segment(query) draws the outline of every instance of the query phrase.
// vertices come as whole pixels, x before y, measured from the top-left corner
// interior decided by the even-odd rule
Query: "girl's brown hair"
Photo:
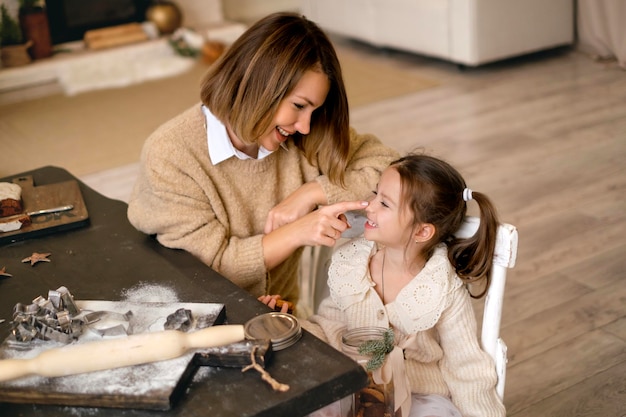
[[[217,118],[231,127],[237,137],[246,143],[254,143],[270,128],[273,118],[282,99],[291,92],[306,71],[320,71],[328,77],[330,88],[324,104],[313,112],[309,134],[304,137],[299,134],[294,135],[294,142],[304,153],[308,161],[315,166],[333,182],[342,184],[349,153],[349,119],[348,104],[340,66],[334,47],[327,36],[317,25],[298,14],[281,12],[272,14],[258,21],[236,40],[212,67],[204,78],[201,88],[201,100]]]
[[[472,297],[479,298],[485,294],[489,286],[489,274],[491,270],[495,248],[497,228],[499,224],[494,206],[487,196],[479,192],[472,192],[472,199],[478,204],[480,211],[480,223],[477,231],[472,237],[465,239],[456,238],[454,234],[460,227],[467,213],[467,204],[463,197],[466,186],[465,181],[457,170],[444,161],[434,157],[421,154],[411,153],[391,163],[400,175],[402,192],[402,202],[410,211],[413,216],[413,228],[426,222],[435,226],[435,235],[426,244],[424,250],[426,257],[430,257],[436,245],[444,241],[448,247],[448,256],[459,277],[466,283],[476,283],[485,279],[483,291]]]

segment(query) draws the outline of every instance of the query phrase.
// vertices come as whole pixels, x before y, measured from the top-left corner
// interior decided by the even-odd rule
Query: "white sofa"
[[[301,12],[328,32],[366,42],[379,47],[387,47],[443,59],[465,66],[476,66],[490,62],[554,47],[572,44],[574,40],[574,0],[300,0]]]

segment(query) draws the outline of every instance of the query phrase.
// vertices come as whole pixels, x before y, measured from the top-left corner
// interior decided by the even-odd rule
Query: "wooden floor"
[[[352,109],[352,125],[360,131],[377,134],[383,141],[403,152],[418,148],[444,158],[461,170],[471,188],[487,193],[498,205],[501,221],[514,224],[520,229],[517,265],[508,276],[501,333],[508,346],[509,360],[504,401],[510,417],[626,417],[626,162],[626,71],[611,62],[596,62],[573,49],[562,49],[464,71],[449,63],[336,39],[338,46],[354,49],[365,58],[394,65],[440,82],[437,87]],[[105,178],[110,186],[101,190],[105,195],[128,195],[131,175],[126,171],[117,176],[124,179],[126,189],[110,177],[92,176],[85,181],[97,187]]]
[[[375,133],[388,144],[404,152],[418,147],[444,158],[461,170],[470,188],[487,193],[497,204],[502,221],[519,227],[519,249],[516,267],[510,272],[506,288],[501,334],[508,346],[509,361],[506,381],[505,402],[509,417],[577,416],[626,417],[626,71],[611,62],[595,62],[573,49],[562,49],[475,69],[462,70],[449,63],[337,40],[367,55],[442,81],[439,87],[355,109],[351,123],[361,132]]]

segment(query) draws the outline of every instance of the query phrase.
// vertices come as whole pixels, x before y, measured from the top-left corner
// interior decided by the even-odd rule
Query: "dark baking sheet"
[[[65,405],[75,406],[126,408],[165,410],[171,408],[186,390],[194,375],[197,367],[193,362],[193,357],[198,350],[193,350],[181,357],[170,360],[109,370],[55,378],[31,376],[0,383],[0,402]],[[124,314],[130,310],[133,314],[131,324],[134,334],[164,330],[165,318],[180,308],[190,309],[193,316],[208,315],[214,316],[213,324],[223,324],[225,317],[224,305],[215,303],[146,303],[85,300],[81,301],[77,300],[77,304],[81,310],[106,311]],[[34,344],[16,343],[10,335],[0,346],[0,359],[17,358],[31,358],[48,349],[63,346],[56,343],[39,341]],[[75,344],[93,340],[95,336],[92,332],[86,332]]]

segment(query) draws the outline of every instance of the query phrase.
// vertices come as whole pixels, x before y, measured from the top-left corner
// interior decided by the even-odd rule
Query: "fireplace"
[[[83,39],[84,33],[88,30],[134,22],[144,22],[146,10],[152,0],[45,0],[52,43],[56,44]]]

